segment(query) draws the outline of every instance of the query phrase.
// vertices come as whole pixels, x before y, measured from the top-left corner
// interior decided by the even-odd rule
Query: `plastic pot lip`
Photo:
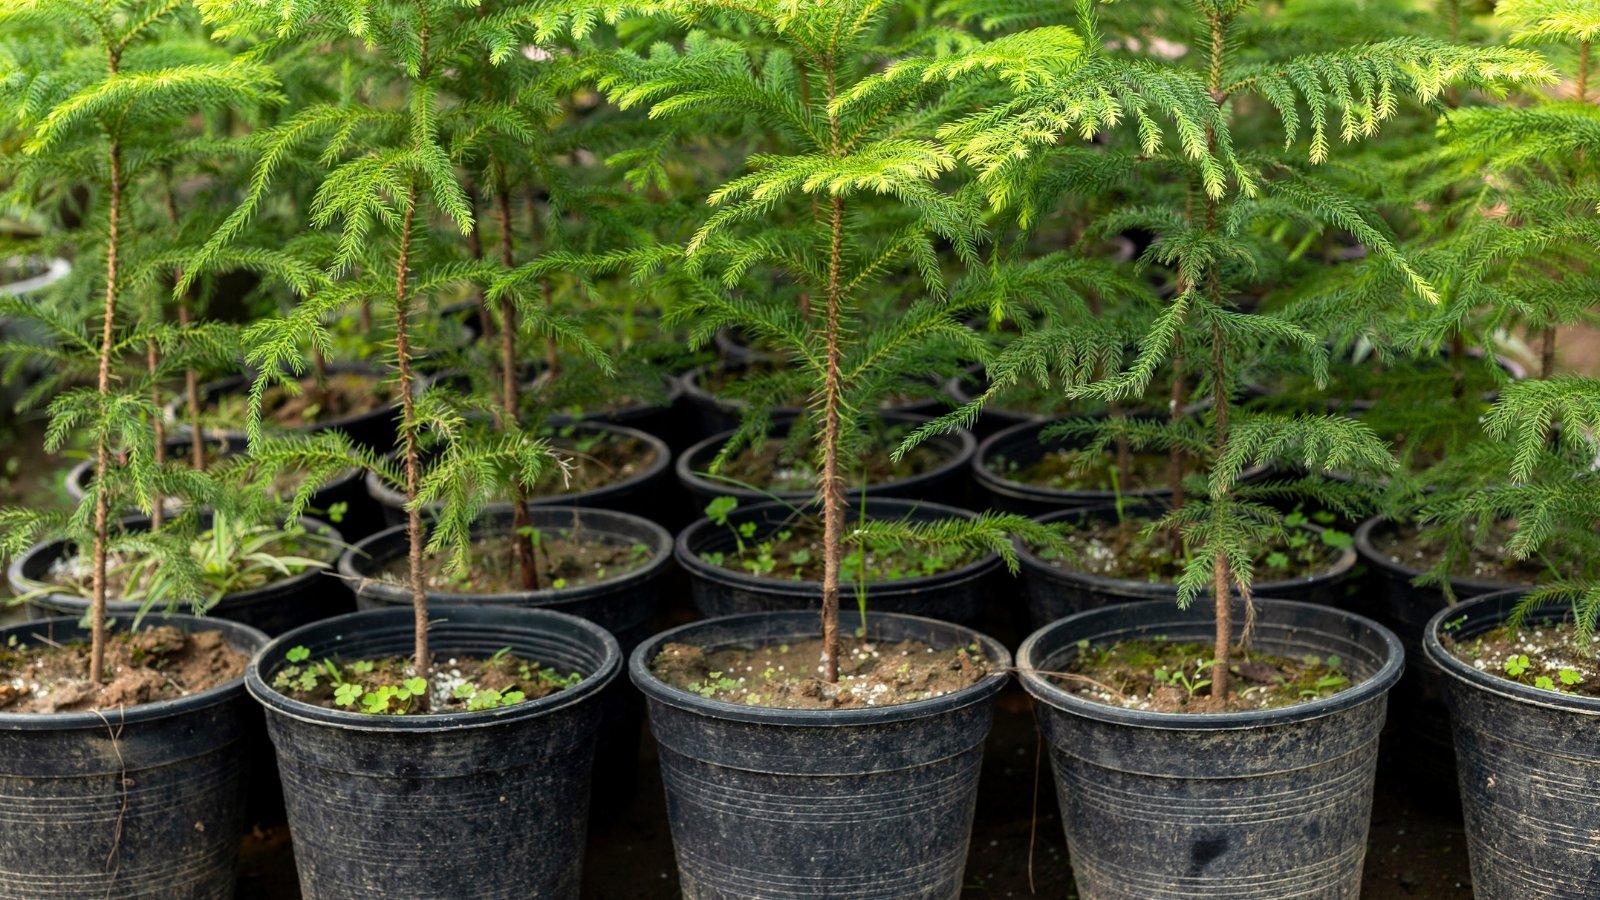
[[[1110,578],[1074,570],[1055,567],[1037,555],[1024,542],[1016,541],[1019,562],[1024,573],[1034,573],[1050,579],[1078,584],[1101,593],[1139,598],[1162,599],[1175,597],[1176,585],[1171,582],[1150,582]],[[1346,548],[1330,566],[1307,577],[1289,580],[1260,582],[1252,587],[1252,592],[1267,596],[1278,590],[1296,589],[1315,584],[1332,582],[1349,574],[1359,560],[1354,548]],[[1114,503],[1063,510],[1035,517],[1035,521],[1046,523],[1098,513],[1115,513]],[[1153,504],[1136,504],[1124,504],[1124,512],[1149,510],[1156,508]]]
[[[1040,645],[1055,632],[1092,622],[1097,618],[1134,611],[1155,615],[1175,608],[1170,600],[1142,601],[1092,609],[1071,615],[1036,630],[1023,641],[1017,652],[1017,677],[1031,696],[1063,712],[1100,722],[1124,726],[1172,731],[1222,731],[1273,727],[1322,718],[1352,709],[1386,693],[1399,679],[1404,669],[1405,652],[1397,636],[1377,622],[1342,609],[1303,602],[1256,598],[1259,621],[1269,617],[1273,609],[1303,608],[1337,616],[1365,626],[1382,639],[1386,652],[1379,670],[1351,688],[1334,695],[1286,707],[1225,713],[1176,713],[1129,709],[1099,703],[1066,691],[1035,670]]]
[[[354,631],[371,620],[412,617],[410,608],[359,611],[304,625],[269,641],[252,658],[243,677],[245,690],[272,713],[310,724],[356,732],[379,733],[439,733],[497,726],[532,719],[584,701],[603,690],[621,671],[622,655],[618,641],[605,629],[579,617],[551,610],[505,607],[454,607],[505,619],[522,618],[527,622],[557,618],[577,627],[603,647],[601,665],[574,686],[539,699],[489,710],[386,716],[326,708],[291,698],[271,687],[264,678],[261,670],[269,658],[296,645],[305,632],[351,625]],[[409,632],[395,655],[408,654]],[[431,610],[435,615],[449,611],[450,606]]]
[[[69,469],[65,482],[68,493],[75,500],[80,500],[86,495],[95,465],[94,459],[85,459]],[[224,450],[224,455],[232,455],[244,452],[246,448],[246,439],[242,433],[208,431],[205,440],[207,444],[216,445]],[[363,473],[359,466],[354,466],[319,487],[320,492],[353,482]],[[187,453],[192,444],[190,437],[186,436],[169,438],[165,443],[169,458],[176,449]]]
[[[719,527],[703,516],[680,532],[675,541],[674,554],[680,564],[691,576],[745,590],[772,595],[812,597],[821,594],[821,581],[796,581],[748,575],[711,564],[701,559],[694,548],[703,536]],[[919,591],[967,581],[985,576],[1002,565],[998,554],[990,552],[968,564],[932,575],[869,583],[866,588],[869,596],[875,592]],[[973,511],[925,501],[886,497],[870,497],[868,503],[869,510],[897,509],[901,513],[917,510],[929,510],[942,517],[970,519],[976,515]],[[730,517],[757,515],[770,511],[791,510],[790,505],[782,502],[769,502],[738,508]]]
[[[1089,503],[1096,504],[1113,501],[1117,494],[1108,490],[1083,489],[1071,490],[1037,486],[1011,479],[991,471],[986,462],[1001,449],[1027,441],[1037,445],[1039,433],[1052,426],[1071,419],[1105,419],[1105,414],[1036,418],[1007,427],[994,433],[981,442],[971,460],[972,477],[983,489],[1000,495],[1039,502],[1078,505]],[[1164,486],[1122,490],[1121,495],[1126,498],[1155,499],[1170,496],[1171,490]],[[1245,480],[1260,477],[1270,468],[1265,464],[1245,469],[1239,477]]]
[[[887,489],[903,490],[920,486],[951,476],[967,466],[977,446],[976,438],[968,430],[961,429],[933,437],[928,443],[941,444],[950,451],[949,457],[931,470],[906,478],[869,484],[865,488],[866,495],[873,496]],[[721,483],[704,477],[696,468],[736,433],[732,429],[699,441],[678,455],[673,465],[679,481],[692,489],[696,488],[709,493],[724,493],[744,499],[767,498],[769,493],[758,493],[736,485]],[[894,424],[918,425],[931,421],[930,417],[886,410],[879,418]],[[787,501],[810,501],[816,491],[777,491],[770,494]],[[790,416],[774,417],[775,430],[785,427],[793,420]],[[856,497],[863,492],[858,488],[850,492]]]
[[[528,509],[531,516],[538,517],[546,513],[561,517],[581,516],[590,530],[606,533],[606,528],[624,523],[647,532],[652,538],[652,555],[643,565],[607,580],[566,588],[480,594],[433,591],[426,592],[429,601],[448,604],[527,605],[539,606],[566,603],[594,596],[615,594],[656,577],[669,565],[673,556],[673,537],[657,523],[642,517],[617,511],[573,506],[539,506]],[[374,549],[405,538],[407,525],[397,525],[368,536],[343,554],[337,564],[337,574],[360,594],[382,597],[390,601],[410,603],[410,588],[373,578],[362,571],[363,558],[370,558]],[[500,533],[509,530],[509,525],[491,524],[487,526],[475,525],[474,532]]]
[[[117,728],[127,725],[136,725],[196,712],[243,695],[245,675],[241,675],[229,681],[189,695],[135,706],[95,711],[49,713],[0,712],[0,731],[58,731]],[[253,656],[270,640],[264,632],[239,622],[189,615],[152,613],[144,617],[143,625],[172,623],[191,631],[221,631],[236,649]],[[63,616],[36,620],[0,628],[0,639],[14,634],[37,631],[56,626],[77,630],[78,617]],[[130,622],[133,615],[111,612],[107,619],[121,623]]]
[[[38,262],[45,267],[45,271],[38,275],[9,282],[0,282],[0,296],[16,295],[20,296],[46,288],[68,276],[72,271],[72,263],[63,257],[24,257]]]
[[[547,499],[565,507],[588,506],[654,480],[666,471],[671,462],[672,451],[660,438],[635,428],[597,420],[585,420],[562,424],[563,428],[584,429],[607,432],[636,440],[647,445],[654,451],[655,457],[648,468],[626,479],[589,490],[558,495]],[[365,476],[365,484],[369,494],[380,503],[391,508],[403,508],[407,502],[405,496],[388,483],[375,471],[368,471]],[[511,503],[501,501],[486,504],[485,513],[511,509]],[[543,499],[534,499],[528,505],[535,508],[549,504]],[[389,456],[397,460],[401,451],[396,451]]]
[[[611,423],[622,417],[638,416],[669,410],[683,394],[684,390],[681,380],[672,374],[662,372],[659,377],[665,393],[661,403],[638,402],[606,412],[598,412],[573,418],[565,414],[551,414],[549,421],[556,424],[567,425],[585,422]],[[415,392],[419,395],[424,388],[436,383],[447,383],[467,377],[461,368],[451,368],[419,377]],[[533,363],[524,363],[518,374],[533,368],[542,373],[544,366],[543,361]]]
[[[395,415],[399,409],[399,402],[395,401],[388,405],[369,412],[344,416],[324,422],[279,429],[288,433],[314,433],[345,429],[355,424]],[[249,379],[245,376],[233,376],[200,385],[201,398],[210,398],[249,387]],[[359,363],[350,362],[346,363],[329,363],[327,371],[334,374],[348,373],[367,374],[382,380],[380,374],[370,366]],[[177,413],[183,398],[177,397],[170,401],[164,409],[167,420],[184,428],[188,427]],[[244,430],[227,428],[207,428],[207,434],[235,438],[244,436]]]
[[[1403,580],[1408,583],[1424,572],[1393,561],[1376,547],[1373,541],[1373,533],[1381,528],[1392,527],[1397,524],[1382,516],[1375,516],[1362,522],[1354,531],[1354,543],[1361,560],[1379,569],[1397,580]],[[1512,590],[1525,591],[1531,586],[1511,583],[1460,578],[1452,578],[1449,583],[1457,593],[1469,593],[1473,595],[1504,592]]]
[[[227,608],[237,608],[275,599],[287,591],[296,590],[322,576],[334,572],[337,564],[337,560],[327,568],[314,568],[252,589],[224,594],[208,610],[214,615]],[[59,557],[66,544],[65,538],[55,538],[37,543],[13,559],[7,569],[9,585],[27,588],[26,594],[51,585],[25,575],[24,568],[39,556]],[[39,596],[48,600],[48,608],[88,611],[91,599],[45,589]],[[115,616],[136,614],[144,608],[146,602],[116,598],[107,598],[107,611]],[[343,543],[343,535],[330,524],[310,516],[302,516],[299,521],[313,528],[326,529],[327,535],[334,542]],[[149,518],[144,516],[128,516],[118,521],[122,528],[148,526]],[[226,621],[218,617],[208,616],[206,621]]]
[[[674,641],[693,644],[692,633],[711,626],[726,629],[778,620],[793,621],[800,634],[820,634],[819,616],[813,611],[770,611],[739,614],[695,621],[656,634],[640,643],[631,654],[627,665],[632,681],[649,700],[715,719],[781,727],[843,727],[888,724],[943,714],[987,700],[1004,687],[1012,667],[1012,655],[1002,644],[979,631],[950,622],[897,613],[869,613],[868,622],[899,621],[957,631],[980,644],[995,670],[973,685],[942,696],[887,706],[819,710],[758,707],[702,697],[670,686],[651,673],[648,664],[662,645]]]
[[[1585,697],[1558,693],[1506,680],[1491,672],[1479,670],[1461,660],[1444,647],[1440,634],[1446,622],[1466,616],[1482,614],[1489,628],[1502,623],[1513,602],[1528,592],[1526,588],[1515,588],[1466,599],[1440,610],[1428,623],[1423,634],[1424,653],[1449,676],[1473,689],[1525,704],[1566,713],[1600,717],[1600,697]],[[1540,610],[1556,613],[1566,608],[1553,604]]]

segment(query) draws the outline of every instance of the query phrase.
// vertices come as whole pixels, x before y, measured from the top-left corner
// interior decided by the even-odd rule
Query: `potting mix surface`
[[[0,648],[0,713],[48,713],[106,710],[180,698],[226,683],[243,675],[249,657],[231,646],[220,631],[185,632],[170,626],[157,626],[136,632],[112,631],[107,642],[105,661],[108,677],[98,686],[89,680],[90,646],[87,641],[22,644]]]
[[[761,707],[811,709],[834,709],[882,706],[937,697],[976,684],[993,671],[976,645],[940,650],[915,640],[890,643],[842,637],[837,682],[824,681],[823,642],[817,639],[752,648],[728,648],[711,651],[680,643],[667,643],[651,663],[651,672],[668,685],[712,699]]]
[[[651,559],[651,548],[644,544],[618,540],[598,532],[543,529],[530,536],[496,535],[472,539],[468,566],[462,572],[451,572],[447,554],[429,554],[424,557],[424,583],[430,590],[471,594],[494,594],[575,587],[614,579],[637,569]],[[377,577],[396,584],[403,584],[409,576],[409,560],[402,555],[386,563]],[[530,586],[524,579],[517,544],[528,543],[533,547],[536,577]]]

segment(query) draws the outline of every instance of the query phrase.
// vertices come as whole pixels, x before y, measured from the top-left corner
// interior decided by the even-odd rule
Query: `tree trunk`
[[[107,492],[110,481],[110,449],[106,431],[102,426],[96,444],[94,535],[91,605],[91,650],[89,680],[96,685],[103,683],[107,627],[106,621],[108,530],[109,510]],[[118,261],[123,182],[121,143],[113,136],[109,151],[109,202],[106,253],[106,286],[97,385],[103,417],[111,391],[110,375],[118,292]],[[108,69],[113,76],[117,73],[119,60],[113,50],[108,55]]]
[[[414,665],[417,677],[430,678],[431,662],[428,643],[428,618],[423,571],[423,554],[424,542],[422,513],[416,502],[420,484],[421,468],[409,340],[409,264],[418,192],[414,181],[409,188],[405,204],[396,272],[395,305],[394,309],[396,353],[403,416],[401,426],[406,482],[409,579],[414,617]],[[431,700],[425,693],[418,700],[422,711],[427,711]]]
[[[519,427],[519,404],[516,351],[517,317],[514,303],[508,294],[500,299],[501,325],[500,343],[503,414],[503,429],[509,432]],[[513,540],[524,590],[537,590],[540,586],[538,563],[531,537],[527,532],[531,527],[528,505],[528,488],[518,477],[513,484]],[[509,270],[514,267],[511,203],[506,182],[502,177],[497,186],[497,216],[500,229],[500,248],[503,265]],[[553,376],[555,371],[551,368],[546,374]]]

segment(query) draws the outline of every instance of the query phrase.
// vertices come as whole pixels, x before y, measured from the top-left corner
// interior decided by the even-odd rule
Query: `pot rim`
[[[1016,544],[1020,564],[1025,572],[1035,572],[1045,577],[1085,585],[1103,593],[1154,599],[1164,599],[1176,593],[1176,585],[1172,582],[1150,582],[1111,578],[1052,566],[1019,540]],[[1337,560],[1328,567],[1306,577],[1285,580],[1261,582],[1252,586],[1252,592],[1268,595],[1277,590],[1296,589],[1315,584],[1329,583],[1348,575],[1359,560],[1354,547],[1341,550]],[[1035,517],[1035,521],[1048,523],[1076,516],[1116,511],[1116,504],[1103,504],[1062,510]],[[1124,504],[1123,512],[1159,509],[1157,505],[1149,503]],[[1322,531],[1322,527],[1310,523],[1307,527]]]
[[[54,607],[88,610],[91,599],[48,589],[53,586],[26,575],[23,568],[37,557],[50,553],[58,558],[68,542],[66,538],[57,537],[35,543],[13,559],[7,569],[7,578],[10,585],[30,587],[27,594],[50,599]],[[313,568],[248,590],[226,593],[210,606],[208,612],[215,612],[225,605],[232,607],[248,605],[272,598],[283,591],[296,588],[326,574],[335,573],[338,562],[337,558],[326,568]],[[117,615],[137,613],[145,608],[146,601],[107,597],[107,611]],[[312,528],[325,529],[330,540],[343,545],[344,538],[337,528],[323,520],[304,514],[298,521]],[[118,523],[122,528],[148,526],[150,519],[142,515],[122,517]],[[208,615],[201,618],[221,619]],[[21,602],[32,602],[32,596]],[[180,605],[191,601],[178,600]],[[152,609],[147,615],[157,614]]]
[[[0,712],[0,731],[60,731],[86,729],[113,729],[191,713],[243,694],[245,675],[242,674],[226,682],[188,695],[129,707],[84,711],[49,713]],[[142,617],[141,626],[173,622],[189,632],[214,630],[222,632],[236,649],[252,656],[270,640],[266,634],[248,625],[230,620],[182,614],[151,613]],[[60,626],[78,630],[79,617],[61,616],[35,620],[0,628],[0,635],[13,635]],[[135,618],[133,614],[110,612],[108,622],[127,623]]]
[[[1359,524],[1354,533],[1355,547],[1362,560],[1382,570],[1409,583],[1424,572],[1392,560],[1377,548],[1372,539],[1373,533],[1378,530],[1398,527],[1399,523],[1380,515],[1371,517]],[[1476,595],[1514,590],[1527,590],[1532,585],[1519,585],[1515,583],[1451,577],[1450,582],[1454,590]]]
[[[1304,608],[1341,617],[1368,628],[1382,640],[1386,652],[1384,660],[1376,672],[1346,690],[1330,696],[1279,708],[1217,713],[1203,712],[1160,712],[1117,707],[1080,697],[1061,688],[1036,670],[1034,657],[1038,655],[1040,645],[1055,632],[1116,613],[1178,611],[1171,600],[1151,600],[1092,609],[1070,615],[1037,630],[1024,640],[1017,653],[1017,676],[1030,695],[1061,711],[1097,721],[1124,726],[1173,731],[1225,731],[1277,726],[1323,718],[1351,709],[1383,695],[1398,681],[1406,663],[1403,646],[1391,631],[1375,621],[1339,608],[1295,601],[1255,598],[1260,622],[1274,609]],[[1190,610],[1210,608],[1211,600],[1197,600]]]
[[[765,594],[810,597],[821,596],[821,582],[813,580],[797,581],[749,575],[710,564],[700,558],[693,545],[706,534],[719,527],[703,515],[680,532],[674,543],[674,555],[680,564],[691,576]],[[909,578],[872,582],[866,586],[868,596],[893,591],[917,590],[959,583],[987,576],[1002,564],[999,555],[991,551],[962,566],[931,575],[920,575]],[[973,511],[926,501],[904,498],[868,497],[868,509],[898,508],[902,512],[929,510],[943,517],[971,519],[978,514]],[[794,509],[790,503],[767,502],[737,508],[730,516],[757,515],[770,511]],[[858,504],[851,502],[847,506],[853,510]]]
[[[630,427],[600,420],[583,420],[561,423],[560,428],[584,429],[608,432],[633,439],[649,446],[656,456],[647,468],[626,479],[583,491],[555,495],[547,500],[543,498],[530,500],[529,507],[534,508],[559,501],[563,507],[583,506],[652,481],[664,473],[671,463],[672,453],[664,441],[652,434]],[[381,504],[392,509],[403,509],[406,504],[406,497],[391,485],[375,470],[367,470],[364,479],[368,494]],[[511,509],[511,504],[508,500],[486,503],[482,512],[487,513]],[[402,451],[395,450],[388,457],[396,460]]]
[[[528,510],[531,518],[546,514],[567,517],[576,515],[595,520],[595,531],[612,534],[604,529],[624,522],[647,531],[653,540],[652,555],[645,563],[612,578],[573,587],[490,593],[465,593],[428,590],[426,594],[430,601],[451,604],[477,603],[540,604],[565,603],[593,595],[610,594],[658,576],[670,562],[673,555],[673,536],[657,523],[633,514],[590,507],[566,506],[535,506]],[[342,555],[337,564],[337,575],[359,593],[409,601],[409,588],[365,574],[358,568],[363,558],[372,559],[372,546],[404,538],[408,526],[402,524],[379,531],[359,541]],[[473,533],[501,534],[509,530],[510,522],[485,522],[481,520],[473,524]]]
[[[718,449],[737,432],[729,429],[699,441],[677,455],[673,465],[679,481],[692,489],[697,487],[707,492],[721,492],[749,499],[776,497],[790,502],[810,500],[816,494],[815,490],[757,491],[738,485],[721,483],[707,478],[696,466],[704,463],[709,451]],[[932,469],[906,478],[868,484],[864,489],[868,494],[890,488],[902,489],[922,484],[952,475],[967,465],[977,447],[977,440],[966,428],[931,437],[926,443],[944,445],[950,452],[949,457]],[[931,417],[885,410],[879,418],[895,424],[918,425],[933,421]],[[773,432],[792,424],[793,417],[789,415],[773,416]],[[851,492],[858,497],[862,489],[858,488]]]
[[[487,710],[387,716],[327,708],[291,698],[268,685],[261,671],[270,657],[294,647],[305,632],[351,625],[369,626],[368,620],[396,619],[401,621],[400,653],[408,653],[412,624],[412,609],[400,608],[358,611],[304,625],[269,641],[252,657],[244,676],[244,688],[271,713],[306,723],[350,731],[407,734],[448,732],[487,727],[534,718],[584,701],[603,690],[621,670],[622,654],[616,639],[605,629],[579,617],[547,609],[453,605],[430,608],[430,618],[465,610],[493,617],[518,618],[558,618],[574,625],[601,644],[601,664],[576,685],[538,699]],[[372,630],[361,626],[353,631]]]
[[[962,632],[982,647],[994,670],[977,683],[945,695],[892,705],[841,709],[800,709],[759,707],[708,698],[669,686],[648,670],[652,654],[666,643],[707,627],[735,628],[745,624],[774,620],[793,621],[798,634],[820,634],[820,622],[815,611],[762,611],[698,620],[660,632],[641,642],[629,656],[628,669],[632,681],[647,698],[692,713],[722,720],[781,727],[844,727],[885,724],[916,719],[960,709],[985,700],[997,693],[1011,675],[1012,655],[1000,642],[977,630],[951,622],[906,614],[881,612],[869,614],[868,622],[888,620],[932,626]]]
[[[1600,697],[1587,697],[1560,693],[1510,681],[1488,671],[1480,670],[1464,662],[1444,647],[1440,634],[1446,622],[1481,611],[1487,614],[1483,631],[1501,624],[1515,602],[1527,592],[1527,588],[1515,588],[1464,599],[1439,611],[1428,623],[1423,634],[1423,645],[1426,656],[1452,678],[1475,689],[1520,703],[1571,714],[1600,716]],[[1549,617],[1563,614],[1567,607],[1553,603],[1541,606],[1534,612],[1535,619],[1541,621]]]
[[[280,427],[275,430],[293,434],[306,434],[345,429],[350,425],[398,414],[400,402],[396,400],[389,404],[368,412],[343,416],[323,422],[289,427]],[[224,393],[248,387],[251,378],[245,375],[236,375],[205,383],[198,388],[202,398],[211,399]],[[354,362],[328,363],[327,371],[334,374],[351,373],[371,375],[380,382],[385,380],[383,374],[370,365]],[[184,399],[180,396],[169,401],[163,411],[168,422],[187,430],[188,424],[175,414]],[[244,436],[246,432],[237,428],[206,428],[207,434],[232,438]]]

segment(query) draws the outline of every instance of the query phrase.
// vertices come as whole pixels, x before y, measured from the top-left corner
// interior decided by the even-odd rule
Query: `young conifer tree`
[[[486,102],[473,107],[447,94],[458,65],[503,64],[521,50],[569,29],[581,34],[597,21],[591,6],[570,14],[553,4],[511,4],[480,13],[459,0],[245,0],[198,0],[220,37],[258,37],[254,55],[261,58],[310,41],[348,55],[350,68],[373,80],[369,91],[309,104],[259,136],[257,166],[243,201],[196,258],[203,262],[229,247],[263,206],[280,171],[314,147],[323,170],[308,209],[313,227],[337,229],[337,250],[328,282],[313,288],[290,314],[257,322],[246,334],[247,360],[257,369],[250,423],[252,454],[263,467],[300,469],[306,474],[294,508],[302,510],[310,488],[358,460],[403,487],[407,499],[408,581],[414,605],[414,671],[425,678],[431,670],[423,562],[426,552],[449,552],[452,572],[468,565],[471,524],[489,497],[508,492],[508,482],[531,484],[552,462],[549,444],[512,428],[488,441],[473,441],[466,414],[471,404],[443,385],[417,390],[415,323],[440,293],[484,276],[483,264],[469,258],[465,240],[474,227],[473,207],[447,136],[471,123],[482,132],[517,135],[527,130],[526,110]],[[357,450],[337,432],[301,442],[267,438],[261,431],[259,399],[273,382],[295,390],[294,378],[308,366],[307,348],[328,349],[327,315],[362,300],[385,314],[393,329],[392,368],[401,407],[399,465]],[[440,506],[430,534],[424,522],[424,508]]]
[[[1561,0],[1505,0],[1496,7],[1496,20],[1509,28],[1514,44],[1540,44],[1564,73],[1560,84],[1521,103],[1458,110],[1440,121],[1449,161],[1464,179],[1463,232],[1455,249],[1461,281],[1471,287],[1472,320],[1496,331],[1522,327],[1535,336],[1538,361],[1533,378],[1506,385],[1484,422],[1487,435],[1457,467],[1459,489],[1441,492],[1422,506],[1423,520],[1453,538],[1453,552],[1431,576],[1446,585],[1472,542],[1468,529],[1487,535],[1498,522],[1515,526],[1504,549],[1516,559],[1537,560],[1547,574],[1518,606],[1516,623],[1534,608],[1554,601],[1571,602],[1580,635],[1591,638],[1600,626],[1600,545],[1593,527],[1600,507],[1594,460],[1600,456],[1600,380],[1559,373],[1555,339],[1561,325],[1594,320],[1600,287],[1600,143],[1600,92],[1594,84],[1593,46],[1600,37],[1600,7]]]
[[[816,448],[823,547],[821,672],[826,682],[837,680],[841,567],[845,544],[866,540],[936,543],[996,551],[1014,566],[1011,532],[1050,541],[1043,528],[1021,517],[986,514],[974,520],[915,524],[870,520],[848,524],[846,463],[883,396],[897,385],[927,374],[928,354],[953,346],[978,355],[984,348],[961,323],[976,309],[952,304],[938,246],[945,243],[963,265],[975,265],[986,234],[975,195],[948,187],[957,160],[933,140],[933,127],[952,119],[972,90],[966,75],[1026,78],[1031,65],[1046,65],[1062,51],[1055,44],[1022,36],[991,56],[967,35],[932,23],[896,30],[908,11],[884,0],[828,0],[812,4],[686,0],[659,7],[691,29],[676,47],[658,43],[646,56],[622,51],[602,63],[601,87],[622,109],[645,106],[670,129],[737,113],[765,132],[746,162],[749,171],[718,187],[707,200],[715,210],[682,249],[678,268],[701,285],[673,315],[692,326],[692,341],[702,346],[721,328],[736,327],[780,352],[787,365],[762,381],[763,404],[756,394],[731,448],[766,437],[772,405],[794,392],[804,393],[818,422]],[[905,53],[936,53],[953,43],[965,50],[917,82],[885,85],[874,77],[877,61]],[[863,314],[873,294],[895,293],[897,282],[920,287],[910,304],[887,319]]]
[[[1042,147],[1127,129],[1145,164],[1181,174],[1187,201],[1171,206],[1130,205],[1109,216],[1107,228],[1140,227],[1158,236],[1144,257],[1176,272],[1177,293],[1151,321],[1129,365],[1114,376],[1068,387],[1068,396],[1123,401],[1141,395],[1164,364],[1178,386],[1193,387],[1208,403],[1201,427],[1185,416],[1162,423],[1107,421],[1139,446],[1180,450],[1205,464],[1195,492],[1172,485],[1182,503],[1152,526],[1179,534],[1189,554],[1178,583],[1180,604],[1208,592],[1217,600],[1211,695],[1216,709],[1226,702],[1233,627],[1229,598],[1237,592],[1245,601],[1247,636],[1253,608],[1249,597],[1257,552],[1283,527],[1283,515],[1271,502],[1296,493],[1342,509],[1350,492],[1317,476],[1331,470],[1371,476],[1394,464],[1386,446],[1359,422],[1337,415],[1281,415],[1236,409],[1246,360],[1278,348],[1293,348],[1319,384],[1327,377],[1324,338],[1279,315],[1244,310],[1236,300],[1251,255],[1244,233],[1254,221],[1285,211],[1350,233],[1425,303],[1436,299],[1433,288],[1397,250],[1394,241],[1352,198],[1313,172],[1330,155],[1335,136],[1344,143],[1371,138],[1395,114],[1404,95],[1434,103],[1450,85],[1494,91],[1512,82],[1548,80],[1549,70],[1538,56],[1521,50],[1464,48],[1431,39],[1405,37],[1273,60],[1240,46],[1249,0],[1191,0],[1179,42],[1185,53],[1132,55],[1101,37],[1095,0],[1078,0],[1074,61],[1050,78],[941,131],[955,153],[980,171],[980,182],[998,202],[1024,193],[1030,160]],[[1068,338],[1049,350],[1066,371],[1090,372],[1101,343]],[[1282,461],[1313,473],[1294,483],[1240,484],[1240,473],[1248,466]],[[1270,122],[1281,129],[1279,146],[1248,146],[1238,141]]]
[[[90,282],[98,300],[90,306],[69,295],[40,305],[6,301],[9,314],[26,316],[44,325],[55,347],[9,348],[47,354],[57,362],[57,379],[87,374],[92,386],[67,389],[51,403],[47,450],[87,434],[95,477],[78,509],[64,520],[30,509],[6,510],[5,550],[16,553],[44,528],[63,533],[75,547],[90,548],[91,681],[104,678],[108,558],[122,551],[153,558],[180,595],[197,596],[199,579],[186,536],[172,533],[118,534],[111,527],[114,512],[136,506],[159,522],[168,495],[215,503],[225,500],[192,474],[161,465],[160,384],[198,359],[232,356],[226,330],[169,322],[162,304],[180,248],[184,215],[169,208],[172,172],[222,151],[228,135],[207,139],[191,130],[189,118],[222,109],[250,110],[276,101],[271,72],[196,37],[192,12],[182,0],[122,0],[89,4],[70,0],[4,0],[0,5],[4,62],[21,65],[0,74],[0,125],[23,136],[21,155],[4,159],[12,194],[26,203],[37,197],[61,196],[63,185],[88,184],[91,209],[80,235],[78,264],[97,275]],[[123,365],[132,356],[144,365]]]

